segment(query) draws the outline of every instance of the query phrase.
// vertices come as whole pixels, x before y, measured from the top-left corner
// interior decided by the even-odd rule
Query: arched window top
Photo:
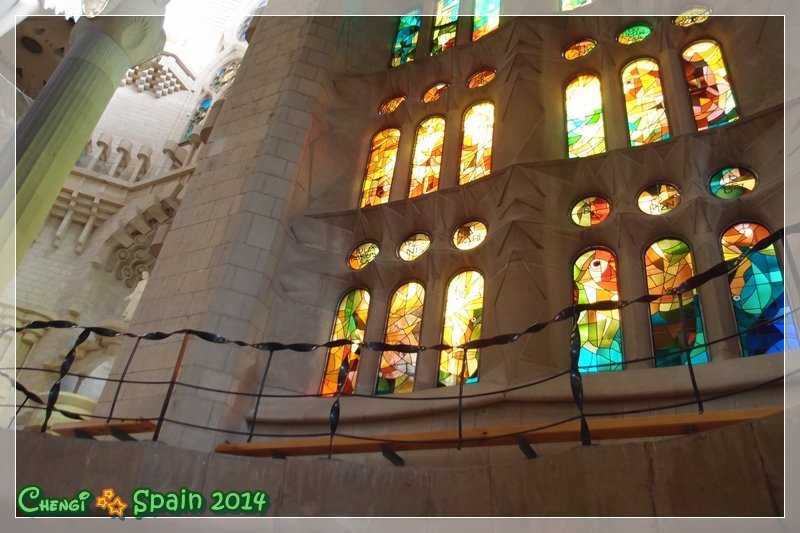
[[[623,68],[622,78],[628,122],[629,138],[631,146],[638,146],[668,139],[670,134],[664,98],[661,85],[659,65],[653,58],[640,58],[631,62]]]
[[[462,130],[462,146],[459,175],[459,184],[462,185],[481,178],[491,173],[493,136],[495,116],[494,103],[487,101],[483,101],[474,104],[468,108],[464,115]]]
[[[482,274],[473,270],[457,273],[450,281],[447,288],[444,318],[443,343],[455,347],[470,341],[480,339],[482,330],[484,287],[484,279]],[[465,350],[454,349],[441,351],[438,378],[438,386],[452,386],[462,382],[473,383],[478,381],[479,350],[475,349]]]
[[[430,55],[435,55],[455,46],[458,21],[459,4],[459,0],[436,0],[436,6],[435,15],[431,46]]]
[[[234,81],[242,61],[240,57],[227,63],[218,69],[216,74],[209,84],[210,89],[217,94],[221,93],[226,90],[229,85]]]
[[[475,15],[473,18],[472,41],[476,41],[494,30],[499,26],[500,18],[500,0],[475,0]]]
[[[388,128],[380,131],[372,138],[368,162],[362,189],[362,193],[359,207],[378,205],[388,202],[400,138],[400,130],[396,128]]]
[[[417,129],[413,157],[409,194],[410,198],[437,191],[441,169],[446,122],[444,117],[436,115],[427,118],[421,122]]]
[[[415,56],[421,23],[421,9],[415,9],[400,17],[399,17],[395,39],[392,50],[392,56],[390,66],[395,67],[413,61]]]
[[[596,74],[585,73],[577,76],[567,84],[565,91],[566,123],[568,152],[570,158],[579,157],[584,157],[605,152],[605,142],[602,97],[600,79]]]
[[[721,49],[718,43],[712,40],[700,40],[689,45],[682,52],[685,74],[688,85],[697,127],[700,131],[728,124],[738,119],[739,115],[728,73]]]
[[[385,342],[389,344],[402,344],[419,346],[425,291],[423,284],[417,281],[409,281],[394,291],[390,299],[385,338]],[[382,352],[376,388],[376,394],[383,394],[409,392],[413,391],[416,373],[417,353],[390,352]]]
[[[246,34],[252,20],[256,13],[261,9],[267,5],[267,0],[261,0],[253,9],[248,16],[243,19],[239,26],[237,33],[237,39],[241,42],[246,42]]]
[[[334,320],[331,336],[331,340],[338,340],[347,339],[355,342],[348,345],[329,349],[327,361],[320,392],[324,395],[332,395],[338,392],[338,382],[340,370],[345,360],[348,368],[347,375],[340,392],[347,394],[354,392],[361,352],[359,342],[364,340],[370,300],[370,295],[366,288],[356,288],[345,294],[339,302]]]

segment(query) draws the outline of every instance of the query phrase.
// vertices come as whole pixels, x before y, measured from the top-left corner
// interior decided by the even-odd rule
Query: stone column
[[[44,223],[62,185],[127,70],[156,55],[161,51],[165,42],[165,35],[162,29],[163,17],[114,17],[82,18],[72,31],[69,51],[49,80],[45,88],[21,121],[17,129],[17,261],[22,259]]]

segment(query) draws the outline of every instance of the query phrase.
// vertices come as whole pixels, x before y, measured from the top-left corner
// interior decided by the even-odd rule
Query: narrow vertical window
[[[566,124],[568,152],[570,158],[590,156],[604,152],[606,148],[605,144],[602,99],[600,80],[596,75],[584,74],[577,77],[568,84],[565,93],[566,115]]]
[[[729,227],[722,236],[721,242],[724,259],[735,259],[749,253],[736,270],[729,273],[728,277],[735,318],[739,332],[743,355],[749,356],[784,351],[784,322],[782,317],[785,309],[783,279],[774,245],[770,245],[762,250],[753,252],[752,248],[760,241],[771,234],[767,228],[759,224],[751,222],[742,222]],[[787,322],[791,322],[791,317],[786,317]]]
[[[409,282],[400,287],[391,297],[385,337],[385,342],[389,344],[396,344],[419,345],[422,316],[425,292],[424,287],[418,282]],[[383,352],[381,357],[376,394],[385,394],[409,392],[413,391],[415,378],[417,353]]]
[[[696,42],[684,49],[682,57],[697,127],[700,131],[728,124],[739,118],[737,108],[720,47],[716,42],[708,40]]]
[[[581,313],[578,319],[578,324],[581,346],[578,364],[583,372],[622,370],[623,352],[620,310],[599,311],[589,310]],[[616,257],[612,252],[598,248],[587,250],[577,258],[573,266],[574,294],[574,304],[588,304],[604,301],[619,301]]]
[[[484,280],[482,275],[475,271],[465,271],[452,278],[447,288],[444,318],[443,343],[452,346],[458,346],[481,337],[484,289]],[[465,378],[467,383],[474,383],[478,381],[479,349],[466,350],[454,349],[441,352],[438,376],[438,386],[450,386],[458,384]]]
[[[670,132],[665,107],[660,78],[659,66],[654,60],[645,58],[634,61],[623,69],[622,76],[628,122],[629,137],[631,146],[639,146],[670,138]]]
[[[370,297],[369,292],[364,289],[355,289],[344,296],[339,303],[332,330],[331,340],[340,340],[345,339],[359,342],[364,340]],[[360,357],[360,348],[357,343],[329,349],[321,390],[322,395],[334,395],[338,389],[338,377],[343,361],[348,360],[349,368],[346,379],[341,392],[347,394],[354,392]]]
[[[388,202],[400,138],[400,129],[390,128],[379,132],[373,137],[365,176],[362,188],[362,194],[359,207],[378,205]]]
[[[654,354],[656,366],[672,366],[686,363],[680,340],[682,328],[681,308],[678,294],[667,294],[670,290],[678,286],[693,275],[692,258],[689,246],[681,240],[668,238],[653,243],[645,254],[645,267],[649,294],[662,296],[650,304],[650,309]],[[690,347],[690,354],[693,363],[704,363],[709,361],[706,349],[698,294],[695,290],[690,293],[683,293],[683,313],[686,323],[686,346]]]
[[[207,96],[202,99],[193,113],[181,139],[181,143],[189,140],[195,126],[203,123],[213,102],[212,96]]]
[[[490,102],[483,102],[474,105],[468,109],[464,116],[462,135],[462,146],[459,175],[459,184],[463,185],[483,177],[491,173],[493,131],[494,127],[494,105]]]
[[[500,21],[500,0],[475,0],[475,10],[473,18],[472,41],[476,41],[497,28]]]
[[[421,23],[421,10],[416,9],[404,15],[399,17],[396,35],[392,51],[391,66],[395,67],[413,61],[415,56]]]
[[[433,56],[455,46],[458,20],[459,0],[437,0],[436,5],[435,18],[432,36],[431,50],[430,53]]]
[[[426,119],[422,122],[417,130],[413,158],[409,194],[409,198],[432,192],[437,190],[441,168],[445,127],[445,118],[436,116]]]

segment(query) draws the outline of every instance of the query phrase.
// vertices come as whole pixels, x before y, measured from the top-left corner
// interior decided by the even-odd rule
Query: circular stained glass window
[[[448,88],[449,84],[441,82],[436,84],[431,87],[423,94],[422,99],[423,103],[429,103],[433,102],[437,100],[443,95],[447,88]]]
[[[620,44],[627,45],[637,43],[644,40],[651,35],[652,29],[649,25],[642,23],[637,23],[627,27],[618,34],[617,40]]]
[[[468,79],[467,84],[468,88],[473,89],[485,86],[496,78],[496,71],[493,69],[483,69],[471,75]]]
[[[711,8],[699,7],[695,7],[689,8],[673,19],[673,24],[680,27],[688,27],[705,22],[711,15]]]
[[[388,100],[381,105],[379,109],[379,115],[386,115],[395,111],[406,99],[405,95],[401,95],[392,98]]]
[[[429,248],[431,243],[429,235],[422,233],[417,233],[406,238],[398,247],[398,257],[402,260],[408,262],[414,261],[423,255]]]
[[[599,224],[605,220],[609,216],[611,208],[607,199],[601,197],[591,196],[579,200],[573,207],[571,211],[571,217],[573,222],[577,225],[583,227],[588,227]]]
[[[735,199],[750,193],[756,188],[758,180],[757,176],[753,171],[746,168],[738,167],[725,167],[714,173],[710,179],[709,187],[712,193],[716,196],[723,199]]]
[[[354,270],[361,270],[374,260],[379,253],[380,250],[378,244],[374,242],[369,241],[361,244],[354,248],[349,255],[348,264],[349,267]]]
[[[596,46],[596,41],[592,39],[587,38],[574,42],[565,48],[561,55],[567,60],[575,60],[590,53]]]
[[[657,184],[649,187],[640,193],[638,200],[638,206],[641,211],[647,214],[656,216],[664,214],[675,208],[680,204],[681,198],[679,191],[674,186],[667,184]]]
[[[485,239],[488,232],[486,225],[480,221],[469,221],[458,227],[453,234],[452,241],[455,247],[461,250],[469,250],[478,247]]]

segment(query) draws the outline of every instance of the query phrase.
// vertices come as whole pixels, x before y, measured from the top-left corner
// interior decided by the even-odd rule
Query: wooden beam
[[[71,423],[58,424],[51,427],[51,430],[63,436],[78,436],[78,434],[91,436],[93,437],[105,435],[132,434],[150,432],[154,431],[155,427],[152,421],[141,420],[123,420],[108,422],[102,421],[90,421]]]
[[[630,439],[688,434],[761,418],[783,412],[783,406],[766,407],[699,413],[685,413],[617,418],[591,417],[588,422],[593,440],[616,439]],[[461,445],[465,447],[487,446],[518,445],[520,436],[531,443],[580,442],[580,420],[575,420],[535,431],[530,429],[548,424],[507,425],[483,428],[465,429]],[[390,446],[393,451],[438,449],[455,447],[458,439],[457,430],[373,435],[367,436],[369,440],[338,436],[334,437],[331,451],[336,454],[380,452],[383,446]],[[330,437],[260,441],[248,443],[227,443],[218,445],[216,449],[218,453],[253,456],[291,456],[328,454]]]

